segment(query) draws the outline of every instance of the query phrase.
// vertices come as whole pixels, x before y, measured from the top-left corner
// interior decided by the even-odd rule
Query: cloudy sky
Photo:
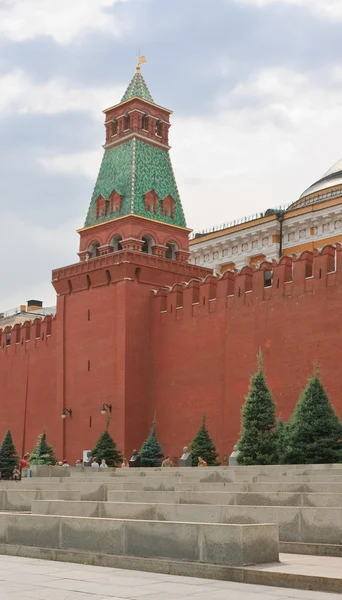
[[[78,237],[75,230],[83,225],[101,158],[104,132],[102,110],[118,102],[134,71],[137,53],[141,52],[149,58],[142,71],[156,102],[173,110],[171,137],[173,163],[189,227],[199,229],[293,201],[315,180],[342,156],[342,0],[0,0],[0,212],[2,247],[0,263],[0,310],[10,309],[31,298],[42,299],[47,306],[55,303],[51,282],[51,269],[77,261]]]

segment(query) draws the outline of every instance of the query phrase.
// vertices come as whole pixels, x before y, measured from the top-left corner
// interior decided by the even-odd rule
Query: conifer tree
[[[258,369],[256,373],[251,376],[250,382],[249,391],[242,409],[242,424],[238,446],[239,453],[237,462],[241,465],[257,465],[278,464],[278,458],[277,439],[275,433],[276,422],[275,411],[275,405],[265,379],[262,354],[260,350],[258,357]]]
[[[19,458],[17,454],[15,446],[12,439],[11,431],[8,430],[3,440],[0,450],[0,470],[2,479],[9,479],[12,475],[14,467],[19,465]]]
[[[320,380],[318,367],[315,366],[313,375],[309,380],[307,386],[301,394],[293,414],[288,424],[287,441],[287,447],[284,456],[284,462],[290,464],[312,464],[337,463],[342,462],[342,426]]]
[[[191,444],[192,458],[192,466],[198,466],[198,457],[200,456],[204,459],[208,466],[214,466],[218,465],[217,460],[218,456],[215,445],[209,434],[209,432],[206,426],[206,418],[204,414],[202,421],[202,424],[198,432],[194,438]]]
[[[122,455],[115,442],[111,436],[108,431],[108,422],[107,424],[107,428],[101,435],[94,449],[91,451],[91,456],[96,458],[99,465],[104,458],[108,467],[117,467],[121,465],[123,459]]]
[[[46,433],[45,431],[38,436],[37,443],[31,454],[30,465],[54,465],[57,461],[54,450],[51,445],[47,443]]]
[[[151,431],[149,435],[144,442],[140,450],[141,462],[142,467],[159,467],[162,461],[161,460],[164,455],[160,444],[157,438],[156,433],[156,423],[154,418],[153,425]]]
[[[278,456],[279,464],[284,464],[285,455],[287,444],[287,424],[280,418],[278,421],[275,432],[276,436],[278,452]]]

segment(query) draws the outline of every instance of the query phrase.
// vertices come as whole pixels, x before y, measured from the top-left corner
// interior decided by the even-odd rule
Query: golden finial
[[[147,61],[146,57],[142,55],[138,55],[138,62],[136,67],[136,71],[137,73],[140,72],[140,65],[146,63]]]

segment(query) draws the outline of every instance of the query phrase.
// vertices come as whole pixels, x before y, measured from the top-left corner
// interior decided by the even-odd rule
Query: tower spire
[[[188,261],[188,232],[169,153],[170,146],[168,141],[171,111],[155,104],[140,71],[140,66],[146,62],[145,56],[138,56],[136,71],[120,103],[105,110],[105,120],[106,138],[104,146],[104,154],[90,203],[84,227],[80,231],[81,238],[79,255],[82,260],[115,251],[131,249],[181,261]],[[146,233],[141,232],[141,219],[145,219]]]
[[[139,98],[148,102],[155,103],[145,81],[141,73],[141,69],[140,65],[147,62],[146,56],[138,55],[136,69],[135,73],[124,94],[121,100],[123,102],[133,98]]]

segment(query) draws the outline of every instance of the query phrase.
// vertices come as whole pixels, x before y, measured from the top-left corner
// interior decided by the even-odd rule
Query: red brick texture
[[[12,332],[10,345],[6,345],[6,330],[1,333],[0,368],[1,393],[0,402],[0,436],[10,427],[19,450],[31,450],[38,434],[45,428],[59,456],[73,462],[94,445],[106,422],[100,412],[103,402],[113,406],[109,430],[128,459],[134,447],[139,447],[146,436],[156,411],[158,436],[165,452],[176,457],[191,440],[200,426],[202,415],[206,413],[208,426],[221,456],[230,453],[239,436],[241,407],[248,388],[249,376],[256,368],[256,355],[259,348],[263,349],[267,379],[277,404],[277,412],[284,420],[288,419],[316,359],[320,362],[323,382],[336,409],[342,418],[342,383],[338,367],[342,344],[340,321],[342,301],[342,249],[328,246],[320,253],[305,253],[298,258],[284,257],[279,264],[263,263],[259,269],[246,267],[238,275],[228,271],[219,279],[208,274],[208,270],[184,263],[136,252],[121,251],[53,271],[53,284],[58,294],[57,315],[50,323],[47,336],[48,321],[41,322],[39,339],[35,338],[36,324],[31,325],[30,341],[25,341],[26,329],[20,326],[20,342],[17,331]],[[63,407],[72,409],[72,418],[60,419]]]

